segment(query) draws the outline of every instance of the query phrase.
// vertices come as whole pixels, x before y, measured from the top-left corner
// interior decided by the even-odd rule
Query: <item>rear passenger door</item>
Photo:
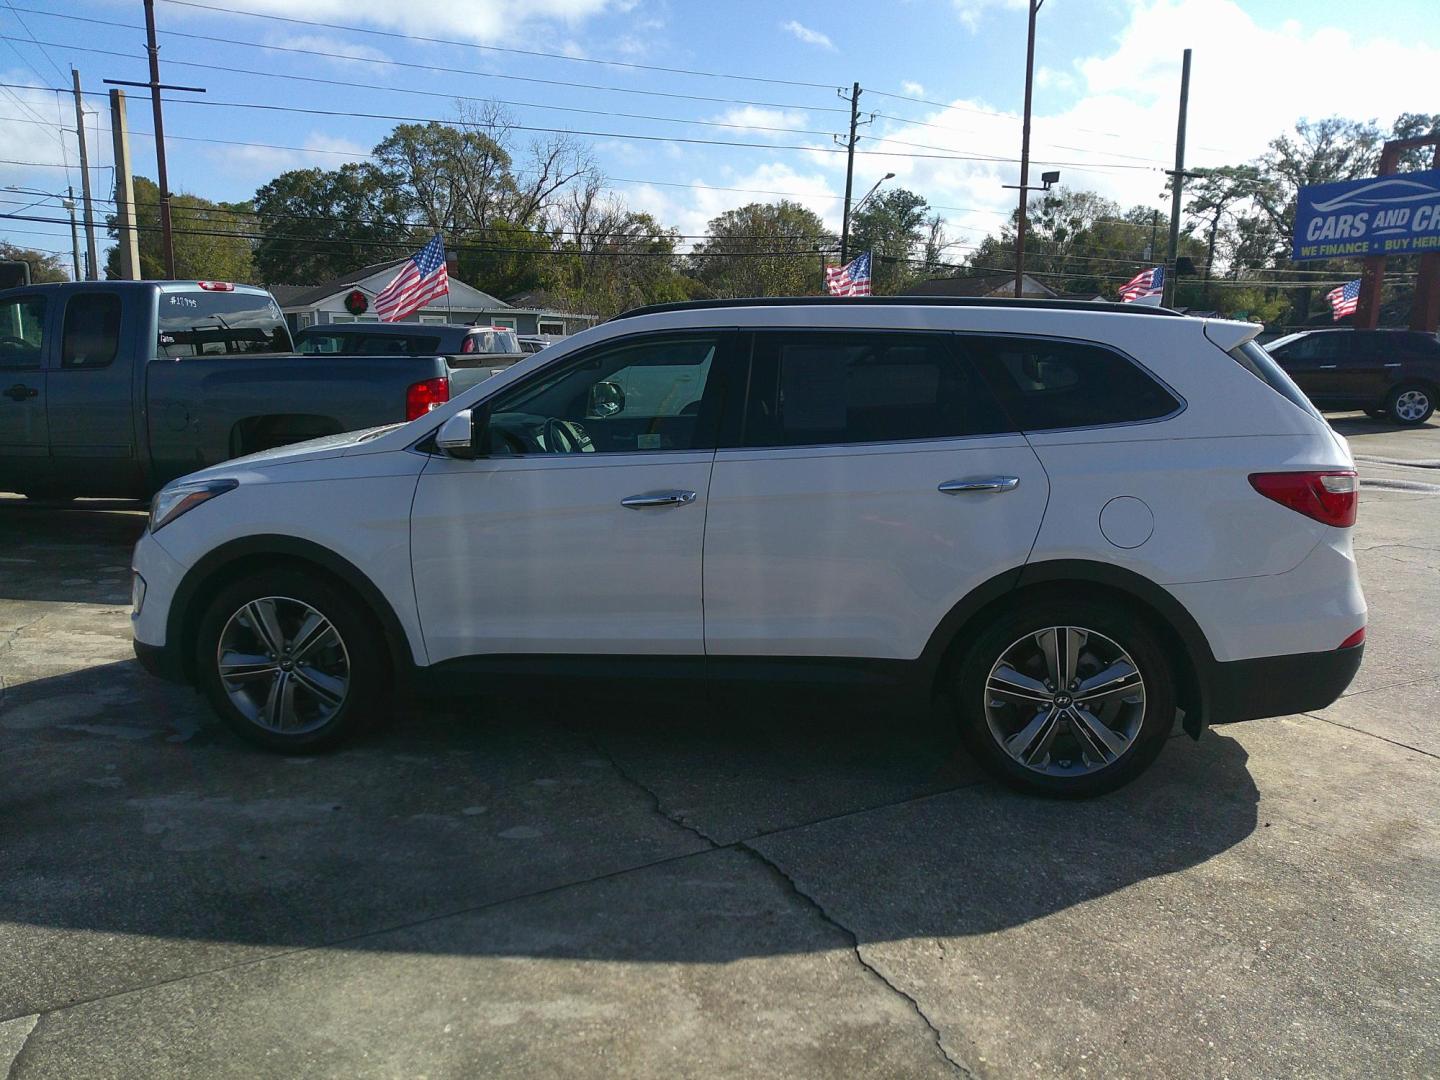
[[[48,441],[45,388],[45,354],[49,336],[50,302],[45,295],[21,295],[0,301],[0,491],[40,491],[49,477]]]
[[[727,438],[715,457],[706,527],[703,574],[706,653],[711,656],[786,656],[915,659],[949,609],[986,579],[1024,563],[1039,529],[1049,491],[1045,472],[1024,437],[1015,431],[951,334],[873,330],[775,331],[750,335],[750,379],[741,415],[726,418]]]

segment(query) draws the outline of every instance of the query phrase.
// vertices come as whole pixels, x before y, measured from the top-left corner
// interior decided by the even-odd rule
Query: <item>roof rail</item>
[[[915,296],[896,295],[863,297],[799,296],[696,300],[643,306],[620,313],[615,319],[679,311],[761,307],[846,306],[871,306],[880,307],[903,306],[978,308],[1007,308],[1099,312],[1140,316],[1185,317],[1179,312],[1167,308],[1112,302],[1048,299]]]

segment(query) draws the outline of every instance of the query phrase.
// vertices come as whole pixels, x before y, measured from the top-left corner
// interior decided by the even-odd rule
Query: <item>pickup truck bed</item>
[[[205,282],[74,282],[0,291],[0,490],[50,497],[146,497],[174,477],[244,454],[310,438],[408,420],[490,375],[496,363],[453,368],[443,357],[295,355],[280,309],[266,291],[254,287]]]

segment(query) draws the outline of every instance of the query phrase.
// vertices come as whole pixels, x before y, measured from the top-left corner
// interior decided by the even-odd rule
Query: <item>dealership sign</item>
[[[1303,260],[1440,252],[1440,169],[1326,184],[1302,188],[1298,192],[1292,259]]]

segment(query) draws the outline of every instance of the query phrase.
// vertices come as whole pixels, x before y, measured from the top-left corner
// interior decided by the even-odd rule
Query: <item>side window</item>
[[[1321,362],[1335,362],[1347,357],[1350,335],[1330,332],[1317,334],[1301,342],[1302,350],[1296,354],[1301,358]]]
[[[0,370],[33,370],[41,367],[46,300],[42,297],[26,297],[0,302]]]
[[[1180,402],[1158,381],[1122,355],[1096,344],[1023,338],[970,338],[970,345],[982,359],[982,368],[1006,409],[1024,431],[1032,431],[1136,422],[1164,417],[1179,408]]]
[[[112,363],[118,353],[121,318],[121,301],[118,295],[111,293],[93,293],[71,296],[65,308],[60,365],[62,369],[89,369],[106,367]]]
[[[336,354],[341,352],[343,344],[342,335],[320,331],[309,330],[302,335],[297,343],[297,352],[307,355],[324,354]]]
[[[718,380],[712,379],[722,339],[716,334],[652,337],[593,348],[499,395],[490,402],[490,453],[505,454],[682,450],[712,448],[717,417]]]
[[[755,335],[743,445],[769,447],[882,442],[992,434],[1011,430],[1011,425],[966,358],[958,353],[953,335],[878,331],[757,332]]]

